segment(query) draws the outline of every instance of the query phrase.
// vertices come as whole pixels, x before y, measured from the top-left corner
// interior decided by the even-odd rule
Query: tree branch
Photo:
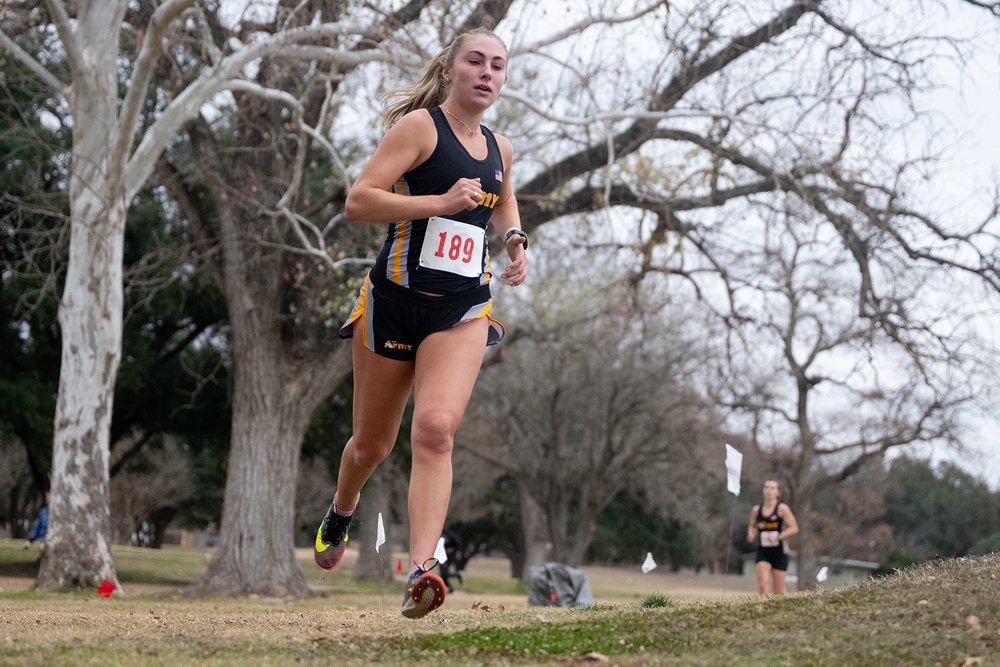
[[[819,1],[796,0],[770,21],[755,30],[732,39],[722,50],[698,62],[682,64],[675,75],[650,102],[649,111],[662,113],[671,110],[683,96],[698,83],[723,69],[732,62],[794,27],[802,16],[819,5]],[[592,146],[564,158],[519,188],[519,196],[543,195],[557,191],[561,186],[573,178],[605,166],[612,154],[619,159],[636,151],[653,136],[656,130],[656,120],[640,118],[608,142],[595,142]],[[540,207],[530,207],[522,212],[527,230],[548,219]]]
[[[161,151],[181,127],[196,116],[201,106],[221,91],[234,86],[243,79],[240,73],[245,66],[259,58],[286,52],[300,42],[316,41],[326,37],[347,35],[374,36],[376,31],[360,25],[333,23],[294,29],[280,33],[240,49],[203,73],[174,99],[147,130],[142,141],[130,158],[127,170],[126,199],[131,199],[149,176]],[[386,55],[380,52],[358,53],[323,47],[305,49],[313,57],[321,57],[334,62],[351,65],[387,59]]]
[[[70,19],[63,3],[56,0],[44,0],[57,30],[60,39],[66,51],[66,55],[71,68],[75,69],[83,66],[85,59],[81,46],[70,24]]]
[[[144,100],[157,61],[164,51],[163,45],[164,33],[171,23],[183,12],[195,2],[195,0],[168,0],[157,8],[150,19],[142,46],[136,60],[119,115],[119,126],[118,141],[113,154],[118,159],[125,160],[134,141],[135,124]]]
[[[14,56],[21,62],[43,82],[55,92],[65,97],[69,92],[68,84],[62,81],[24,50],[6,34],[7,33],[0,28],[0,47],[4,48]]]

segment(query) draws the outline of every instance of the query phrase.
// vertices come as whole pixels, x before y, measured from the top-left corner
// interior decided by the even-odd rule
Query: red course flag
[[[100,586],[98,587],[97,592],[105,598],[109,598],[117,586],[113,583],[106,580],[103,580]]]
[[[402,565],[401,560],[398,560],[395,572],[398,573],[402,572]]]

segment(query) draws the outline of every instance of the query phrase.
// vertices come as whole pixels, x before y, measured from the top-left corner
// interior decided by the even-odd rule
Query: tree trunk
[[[810,591],[816,589],[816,560],[817,556],[814,543],[811,516],[811,498],[801,493],[796,498],[795,516],[799,527],[799,533],[795,538],[798,546],[797,555],[797,591]]]
[[[398,535],[393,534],[394,523],[390,513],[390,486],[384,479],[385,467],[380,466],[365,485],[364,490],[351,531],[351,545],[357,540],[358,557],[354,572],[356,578],[372,581],[392,581],[395,565],[392,559],[393,545],[398,543]],[[381,546],[377,553],[375,549],[377,533],[378,517],[381,512],[386,533],[386,543]],[[404,571],[408,571],[409,565],[404,562]]]
[[[219,212],[223,228],[224,282],[231,325],[232,352],[235,363],[231,446],[217,553],[204,577],[188,590],[195,595],[232,597],[253,594],[272,597],[307,597],[312,595],[296,559],[294,549],[296,484],[301,444],[315,408],[350,371],[350,346],[338,342],[311,346],[292,340],[289,346],[282,330],[280,255],[259,242],[268,232],[255,236],[252,230],[273,228],[234,205]]]
[[[246,153],[240,163],[230,169],[207,123],[203,119],[189,125],[192,146],[218,208],[222,285],[228,306],[235,368],[232,426],[232,440],[217,555],[203,578],[190,589],[191,594],[224,596],[257,595],[303,597],[311,595],[294,554],[295,485],[302,441],[313,411],[351,371],[351,345],[319,334],[320,324],[297,324],[288,311],[289,276],[281,227],[269,216],[261,214],[261,201],[278,201],[288,176],[266,146]],[[257,129],[246,129],[253,136]]]
[[[550,558],[552,545],[549,541],[549,532],[545,514],[542,508],[530,493],[523,481],[519,483],[522,523],[524,538],[524,553],[523,570],[519,573],[512,572],[512,577],[519,577],[526,581],[529,566],[547,562]]]
[[[233,401],[233,430],[218,547],[214,558],[203,578],[189,589],[190,593],[203,596],[237,596],[254,594],[272,597],[309,597],[311,593],[295,557],[294,546],[294,522],[295,494],[300,448],[315,401],[302,396],[284,380],[280,358],[272,345],[255,341],[251,349],[238,354]],[[252,330],[259,331],[264,328],[258,322]]]
[[[123,198],[111,209],[97,201],[96,193],[85,187],[70,197],[81,215],[73,214],[69,268],[59,312],[63,344],[54,437],[50,519],[43,558],[36,585],[41,591],[65,587],[95,588],[103,579],[118,583],[110,553],[109,434],[114,385],[120,356],[122,309],[121,261],[122,255],[121,235],[116,228],[123,225],[125,212]]]
[[[571,542],[568,547],[566,564],[577,568],[584,562],[586,554],[592,543],[596,532],[599,510],[594,502],[590,502],[586,499],[579,502],[576,523]]]
[[[68,268],[58,316],[62,332],[61,368],[54,429],[50,522],[36,587],[42,591],[66,587],[91,588],[106,580],[118,584],[110,550],[109,441],[114,389],[121,355],[123,304],[122,264],[126,209],[123,161],[111,155],[118,136],[116,60],[119,40],[106,38],[118,32],[127,2],[81,3],[76,20],[75,39],[84,52],[80,58],[76,49],[67,49],[73,77],[73,89],[69,99],[73,125],[73,152],[69,189],[71,213],[71,230]],[[68,39],[70,26],[63,25],[59,36]]]
[[[191,595],[231,597],[255,594],[270,597],[309,597],[311,593],[296,559],[294,549],[296,483],[301,446],[311,416],[317,405],[329,392],[316,390],[316,377],[338,382],[350,371],[350,347],[344,344],[329,352],[326,366],[305,370],[285,360],[280,347],[268,333],[274,329],[259,321],[241,326],[250,336],[234,333],[234,354],[238,360],[234,381],[232,441],[217,552],[205,575],[187,590]],[[263,299],[260,311],[268,311]]]
[[[512,579],[526,580],[526,560],[528,555],[524,548],[520,548],[510,555],[510,575]]]

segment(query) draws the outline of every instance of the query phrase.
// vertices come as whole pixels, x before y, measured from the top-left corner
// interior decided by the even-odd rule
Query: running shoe
[[[332,570],[341,560],[345,552],[348,539],[348,532],[353,517],[345,517],[338,514],[334,511],[334,507],[332,504],[317,532],[314,550],[314,557],[317,564],[325,570]]]
[[[422,565],[418,565],[416,570],[409,577],[404,595],[402,610],[403,616],[414,619],[422,617],[441,606],[446,598],[446,588],[442,579],[429,571],[437,564],[436,559],[429,559]],[[427,562],[434,561],[430,568],[425,567]]]

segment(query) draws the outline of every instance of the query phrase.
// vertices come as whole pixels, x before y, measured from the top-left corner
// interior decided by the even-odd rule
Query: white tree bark
[[[345,63],[383,58],[381,52],[355,53],[299,45],[334,35],[355,34],[371,36],[369,28],[358,25],[315,25],[279,32],[219,60],[169,104],[135,145],[136,127],[157,60],[162,56],[167,28],[196,0],[167,0],[158,6],[143,31],[144,38],[123,99],[118,94],[119,39],[128,0],[81,1],[74,8],[58,0],[46,0],[46,7],[64,48],[71,75],[68,87],[5,34],[0,34],[0,44],[68,100],[74,131],[70,189],[71,228],[68,271],[59,313],[63,347],[53,455],[51,520],[45,558],[37,581],[39,588],[90,587],[105,579],[118,582],[110,554],[109,439],[114,390],[121,355],[123,303],[122,264],[127,204],[145,184],[166,144],[184,124],[196,116],[202,104],[229,85],[235,85],[248,62],[271,54],[303,48],[305,57],[341,58]],[[247,539],[235,542],[237,581],[270,579],[260,574],[280,562],[295,568],[291,536],[295,477],[299,446],[312,408],[301,408],[291,396],[282,408],[252,409],[283,395],[284,377],[269,372],[267,360],[261,365],[248,364],[238,372],[249,379],[238,386],[233,467],[244,469],[244,484],[226,491],[229,522],[252,522],[233,531]],[[290,594],[308,594],[298,569],[276,578]],[[240,546],[258,541],[287,551],[274,561],[259,558],[259,553]],[[276,445],[244,449],[245,444],[259,441]],[[276,412],[291,413],[278,424],[271,423]],[[298,589],[283,582],[300,581]]]
[[[118,583],[110,552],[109,438],[115,385],[121,354],[123,306],[122,263],[127,206],[126,167],[139,105],[152,72],[142,65],[159,57],[163,28],[195,0],[172,0],[163,4],[153,17],[146,42],[133,76],[131,92],[119,118],[117,67],[119,39],[107,37],[118,35],[128,4],[127,0],[78,2],[73,21],[64,2],[47,0],[46,4],[63,45],[72,78],[68,98],[73,124],[73,150],[69,185],[71,225],[68,271],[59,311],[62,339],[61,371],[54,430],[51,519],[42,566],[37,581],[38,589],[93,586],[106,579]]]
[[[54,430],[51,515],[45,553],[37,582],[38,589],[97,586],[103,579],[118,583],[110,552],[109,471],[109,439],[114,389],[121,353],[123,302],[122,267],[126,206],[122,160],[115,160],[111,150],[118,137],[116,61],[117,41],[105,37],[118,31],[127,2],[81,2],[74,29],[59,2],[47,2],[66,50],[73,78],[70,106],[73,119],[73,151],[70,181],[71,230],[68,269],[58,317],[62,330],[61,369]]]

